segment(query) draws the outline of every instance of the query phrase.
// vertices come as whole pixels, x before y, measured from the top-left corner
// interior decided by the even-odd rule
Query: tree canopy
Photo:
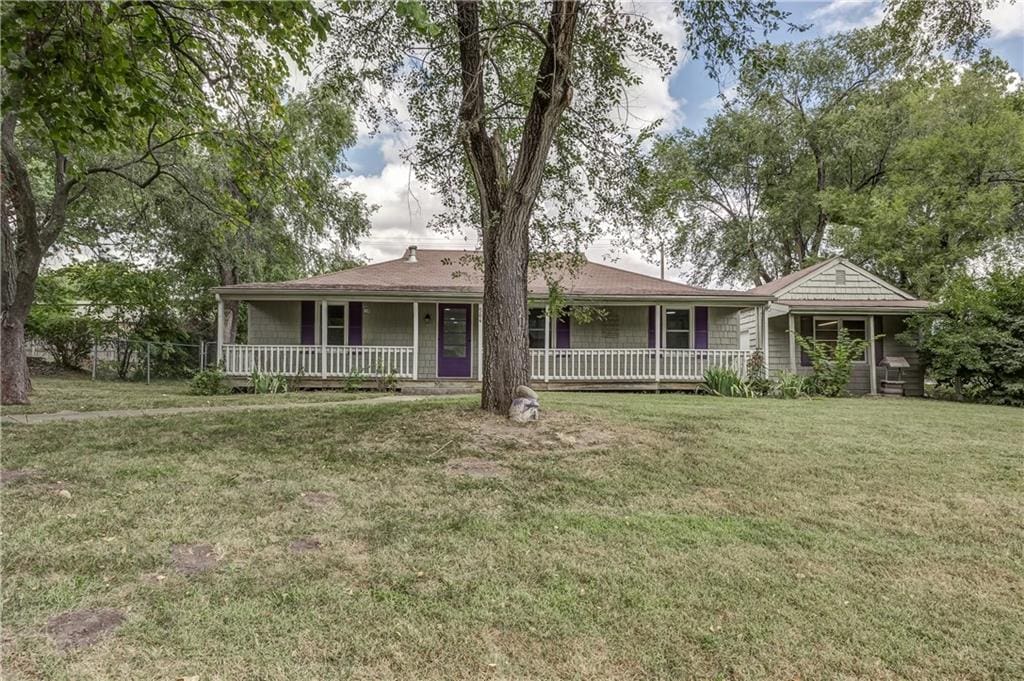
[[[925,297],[938,291],[948,274],[988,251],[1002,239],[1022,233],[1021,209],[1024,198],[1024,118],[1008,64],[987,54],[970,63],[938,61],[919,63],[889,45],[886,32],[874,28],[762,51],[760,64],[744,68],[736,97],[699,132],[683,130],[656,143],[652,164],[640,182],[642,204],[654,221],[664,219],[676,226],[673,254],[695,264],[698,281],[727,280],[755,285],[798,269],[828,255],[841,253]]]
[[[172,160],[185,145],[194,144],[228,111],[243,112],[252,105],[272,105],[288,72],[289,59],[302,65],[313,43],[325,36],[325,19],[310,3],[97,2],[4,2],[0,19],[0,46],[3,56],[3,118],[1,127],[3,199],[0,203],[2,248],[2,394],[4,403],[28,401],[28,379],[24,348],[24,329],[41,263],[65,228],[68,208],[96,187],[97,178],[116,178],[145,188],[162,176],[180,181]]]

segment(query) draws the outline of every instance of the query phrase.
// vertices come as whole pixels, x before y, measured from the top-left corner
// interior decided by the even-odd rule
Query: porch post
[[[767,303],[763,308],[763,325],[764,337],[763,364],[765,372],[765,377],[769,376],[769,317],[768,315],[769,307]]]
[[[655,326],[655,382],[660,381],[661,375],[662,323],[663,305],[656,305]]]
[[[870,382],[870,395],[878,395],[877,382],[877,362],[874,337],[875,337],[875,331],[874,316],[872,315],[867,318],[867,338],[869,342],[868,349],[869,376]]]
[[[544,370],[543,377],[545,382],[549,382],[550,368],[550,327],[551,321],[547,307],[545,307],[544,314],[545,325],[544,328]]]
[[[328,305],[326,300],[320,300],[320,340],[321,378],[326,380],[327,374],[327,339],[328,313],[327,309]]]
[[[478,375],[478,381],[482,382],[483,378],[483,305],[482,302],[477,304],[477,319],[478,323],[477,327],[477,361],[478,367],[477,371]]]
[[[216,337],[217,349],[216,354],[218,367],[222,366],[223,358],[224,330],[224,302],[220,294],[216,294],[217,306],[217,333]]]
[[[795,337],[796,334],[795,327],[794,315],[790,312],[787,316],[788,323],[789,345],[789,369],[791,373],[796,373],[796,368],[797,364],[796,359],[796,347],[797,345]]]
[[[413,330],[412,371],[412,381],[418,380],[418,356],[419,334],[419,312],[418,301],[413,301],[412,305],[413,321]]]

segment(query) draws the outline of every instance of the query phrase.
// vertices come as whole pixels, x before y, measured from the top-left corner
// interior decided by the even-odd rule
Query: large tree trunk
[[[479,195],[484,255],[484,353],[481,408],[497,413],[507,413],[516,386],[529,381],[527,293],[530,219],[541,188],[545,164],[562,114],[572,100],[570,75],[575,31],[581,4],[575,0],[555,0],[551,6],[544,50],[511,177],[501,139],[488,133],[484,72],[485,56],[481,47],[479,8],[475,0],[461,0],[456,4],[463,99],[459,113],[462,141]]]
[[[503,224],[514,217],[503,213],[501,223],[487,234],[484,241],[484,261],[483,378],[481,406],[488,411],[502,413],[507,411],[516,387],[529,382],[528,314],[527,308],[528,234],[528,220],[519,224]]]
[[[36,282],[43,257],[54,242],[65,219],[69,187],[65,180],[66,158],[55,150],[53,173],[55,191],[46,220],[41,226],[38,222],[36,201],[27,167],[15,145],[16,114],[7,113],[0,126],[0,145],[2,149],[3,189],[2,224],[0,228],[0,251],[2,258],[0,281],[0,328],[2,351],[0,355],[0,401],[4,404],[27,404],[31,387],[25,349],[25,326],[34,297]]]
[[[236,299],[225,299],[223,305],[224,344],[232,344],[236,343],[240,302]],[[238,284],[238,272],[235,266],[219,262],[218,266],[219,274],[219,282],[221,286],[232,286]]]

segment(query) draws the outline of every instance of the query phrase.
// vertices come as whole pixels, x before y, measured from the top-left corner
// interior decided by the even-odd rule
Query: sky
[[[345,155],[351,170],[346,176],[353,189],[366,195],[368,203],[379,206],[371,218],[372,230],[359,244],[358,253],[370,263],[400,257],[408,245],[417,245],[421,248],[475,248],[477,236],[470,232],[462,240],[429,230],[426,223],[441,210],[439,199],[414,179],[410,167],[399,156],[408,141],[393,132],[372,136],[363,131],[356,146]],[[667,81],[654,71],[643,73],[643,83],[631,93],[630,113],[645,123],[661,120],[660,132],[670,132],[685,126],[697,130],[721,107],[720,92],[729,93],[730,82],[717,83],[708,76],[701,62],[681,60]],[[779,3],[795,24],[811,24],[811,28],[803,33],[778,32],[769,37],[774,42],[809,39],[878,23],[882,17],[882,3],[869,0],[823,0]],[[1020,74],[1024,74],[1024,0],[1015,4],[1002,0],[999,5],[985,14],[992,24],[992,34],[982,45],[1007,61]],[[660,264],[646,261],[639,253],[615,249],[609,239],[595,242],[586,252],[590,260],[657,276]],[[638,9],[652,18],[667,40],[681,46],[683,34],[672,20],[671,4],[667,2],[637,2]],[[667,278],[686,281],[687,269],[669,266]]]

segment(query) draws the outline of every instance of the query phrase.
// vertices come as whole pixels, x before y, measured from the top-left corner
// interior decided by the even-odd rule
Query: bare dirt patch
[[[465,476],[475,478],[504,478],[510,475],[509,469],[493,461],[474,457],[466,457],[447,461],[444,467],[446,473],[453,476]]]
[[[311,491],[301,493],[300,498],[303,503],[307,506],[314,509],[322,509],[334,504],[336,500],[336,495],[328,492]]]
[[[4,469],[0,471],[0,486],[26,479],[34,478],[38,476],[38,471],[30,469]]]
[[[178,544],[172,546],[171,555],[171,564],[176,571],[187,576],[193,576],[214,569],[221,560],[211,544]]]
[[[125,616],[118,610],[105,608],[103,609],[86,609],[62,613],[49,619],[46,626],[46,632],[59,650],[68,650],[93,645],[110,633],[123,623]]]
[[[294,553],[305,553],[319,551],[322,549],[322,543],[317,539],[310,537],[303,537],[290,542],[289,546],[289,550]]]
[[[548,451],[578,451],[604,448],[627,441],[635,441],[635,434],[620,424],[614,426],[597,419],[573,413],[556,411],[542,411],[540,421],[520,425],[502,416],[490,414],[479,410],[469,410],[460,416],[458,424],[469,431],[469,446],[480,451],[495,452],[514,450],[539,452]]]

